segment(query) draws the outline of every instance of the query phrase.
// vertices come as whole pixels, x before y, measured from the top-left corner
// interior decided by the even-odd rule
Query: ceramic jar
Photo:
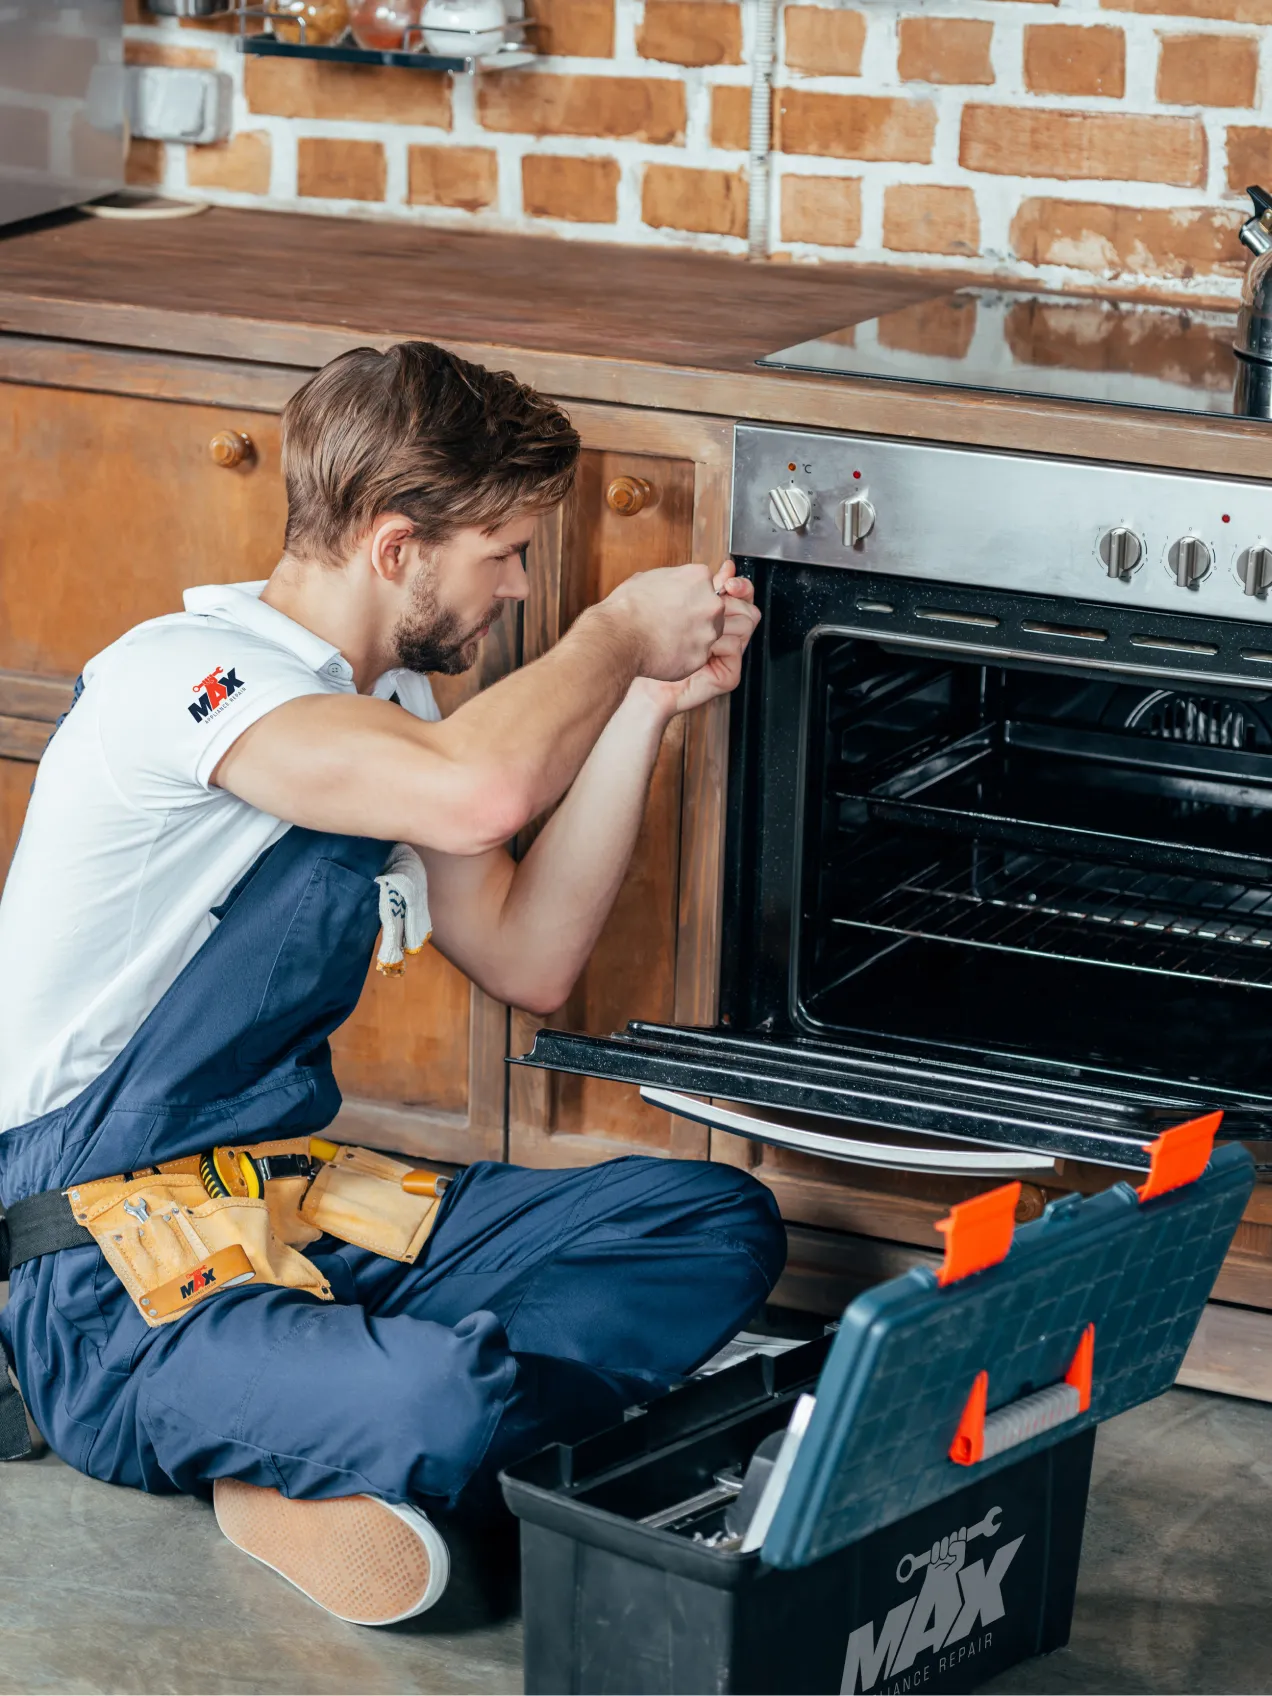
[[[378,51],[393,51],[419,46],[418,40],[414,38],[408,43],[407,32],[416,28],[420,21],[420,0],[353,0],[350,16],[350,26],[354,39],[361,48]]]
[[[342,37],[349,25],[349,11],[347,0],[269,0],[273,32],[280,40],[293,44],[303,41],[305,45],[316,46],[332,45]],[[304,20],[303,36],[299,22],[290,20]]]

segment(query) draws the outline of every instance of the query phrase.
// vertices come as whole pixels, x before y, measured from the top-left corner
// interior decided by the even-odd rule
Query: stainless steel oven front
[[[611,1037],[543,1030],[523,1063],[627,1081],[684,1116],[839,1159],[928,1171],[990,1174],[1045,1169],[1059,1156],[1143,1168],[1146,1144],[1164,1124],[1222,1107],[1226,1136],[1272,1136],[1272,1070],[1266,1058],[1272,986],[1272,487],[1250,482],[902,441],[740,426],[736,434],[733,552],[755,581],[763,618],[732,710],[720,1023],[708,1029],[633,1024]]]

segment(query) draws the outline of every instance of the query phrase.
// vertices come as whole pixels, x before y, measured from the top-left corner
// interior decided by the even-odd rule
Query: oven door
[[[539,1031],[532,1050],[512,1063],[633,1084],[650,1103],[716,1128],[825,1158],[895,1169],[989,1177],[1050,1170],[1058,1157],[1124,1168],[1148,1168],[1147,1144],[1166,1127],[1225,1105],[1208,1092],[1156,1087],[1147,1079],[1128,1080],[1128,1090],[1105,1088],[1056,1067],[988,1056],[982,1065],[961,1064],[921,1045],[869,1046],[737,1033],[725,1027],[690,1028],[633,1022],[621,1033],[605,1037],[547,1029]],[[1263,1135],[1265,1122],[1243,1101],[1229,1101],[1225,1133]],[[733,1103],[761,1108],[762,1116],[740,1112]],[[825,1121],[820,1131],[799,1121]],[[863,1128],[883,1135],[863,1138]]]

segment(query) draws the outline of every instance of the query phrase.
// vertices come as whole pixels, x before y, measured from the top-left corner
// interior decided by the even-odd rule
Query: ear
[[[390,513],[377,518],[371,532],[369,544],[369,562],[374,573],[389,583],[400,585],[409,573],[418,549],[412,523],[403,515]]]

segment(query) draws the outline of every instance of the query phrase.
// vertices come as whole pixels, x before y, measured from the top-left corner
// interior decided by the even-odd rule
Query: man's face
[[[425,550],[410,586],[410,604],[393,631],[399,666],[415,672],[457,674],[474,665],[481,640],[502,615],[506,601],[524,601],[528,588],[522,557],[538,521],[531,515],[514,518],[492,533],[473,528],[463,529],[437,548]]]

